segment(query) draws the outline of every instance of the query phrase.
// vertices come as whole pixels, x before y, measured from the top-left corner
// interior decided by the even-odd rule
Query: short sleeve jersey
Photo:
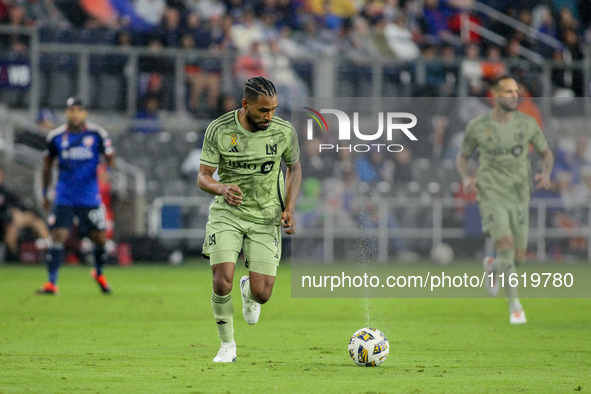
[[[299,149],[297,135],[290,123],[274,115],[268,129],[250,133],[240,125],[238,118],[238,110],[223,115],[210,124],[205,133],[200,163],[217,168],[221,184],[236,184],[243,193],[243,203],[238,207],[231,207],[222,196],[216,196],[216,202],[212,205],[212,209],[225,209],[245,220],[261,224],[280,224],[281,213],[284,209],[284,180],[281,168],[281,158],[289,165],[299,161]]]
[[[480,162],[477,177],[479,192],[478,201],[501,201],[513,203],[526,202],[530,200],[532,185],[531,167],[528,156],[530,142],[538,152],[542,150],[548,145],[546,139],[534,118],[516,111],[509,122],[505,124],[501,124],[492,119],[490,111],[474,119],[467,125],[465,136],[461,145],[462,152],[471,156],[477,148],[480,154],[479,158]]]
[[[101,155],[108,157],[113,156],[115,152],[108,134],[105,129],[88,121],[84,130],[75,133],[68,131],[66,124],[55,129],[48,134],[46,148],[44,152],[45,158],[58,159],[59,173],[56,188],[56,195],[54,203],[57,205],[95,207],[101,205],[101,198],[99,192],[97,173]]]

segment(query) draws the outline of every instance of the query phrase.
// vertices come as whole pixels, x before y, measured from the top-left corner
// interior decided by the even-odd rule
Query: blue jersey
[[[77,132],[69,132],[66,124],[55,129],[48,134],[46,148],[44,154],[47,159],[58,158],[59,168],[59,174],[56,189],[55,205],[96,207],[102,204],[98,186],[97,168],[100,163],[100,154],[110,157],[114,155],[114,150],[106,130],[95,124],[87,122],[84,130]]]

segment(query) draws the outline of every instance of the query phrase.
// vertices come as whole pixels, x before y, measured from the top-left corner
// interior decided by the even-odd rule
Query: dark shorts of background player
[[[243,250],[249,271],[271,276],[276,276],[277,269],[281,256],[281,234],[280,226],[272,224],[258,224],[244,220],[223,209],[215,209],[215,204],[210,210],[202,253],[204,257],[209,258],[211,265],[228,262],[236,264],[239,254]]]
[[[49,229],[62,228],[70,229],[74,223],[74,218],[78,219],[77,225],[79,234],[83,237],[89,235],[91,231],[105,231],[106,227],[105,212],[102,206],[89,207],[83,206],[73,206],[55,205],[48,220]]]

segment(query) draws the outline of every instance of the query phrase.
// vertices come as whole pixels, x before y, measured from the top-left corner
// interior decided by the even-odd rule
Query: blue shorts
[[[55,205],[48,219],[48,224],[50,229],[59,228],[63,228],[70,229],[74,223],[74,219],[76,218],[80,236],[85,236],[89,235],[91,231],[105,231],[106,227],[105,212],[103,206],[92,207],[78,206],[73,207],[61,205]]]

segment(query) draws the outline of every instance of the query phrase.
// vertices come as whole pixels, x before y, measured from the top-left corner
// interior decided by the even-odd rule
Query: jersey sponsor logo
[[[89,147],[93,145],[94,143],[94,137],[92,136],[85,136],[82,141],[84,146]]]
[[[269,155],[276,155],[277,153],[277,144],[272,144],[274,145],[268,144],[266,144],[266,154]]]
[[[523,147],[520,145],[516,145],[511,149],[511,153],[516,157],[518,157],[522,154],[523,150]]]
[[[239,151],[235,145],[229,152],[239,153]]]
[[[236,161],[228,160],[228,166],[232,168],[239,168],[252,170],[256,170],[257,167],[256,164],[250,163],[243,163]]]
[[[73,147],[66,150],[61,151],[61,159],[80,160],[85,160],[94,158],[94,153],[87,147]]]
[[[264,163],[261,165],[261,173],[263,174],[267,174],[271,172],[274,166],[274,162],[273,161],[269,161]]]
[[[524,133],[522,131],[518,130],[515,131],[514,137],[516,141],[523,141],[524,139]]]
[[[67,149],[69,147],[69,143],[67,134],[63,134],[62,137],[61,143],[60,145],[62,149]]]

